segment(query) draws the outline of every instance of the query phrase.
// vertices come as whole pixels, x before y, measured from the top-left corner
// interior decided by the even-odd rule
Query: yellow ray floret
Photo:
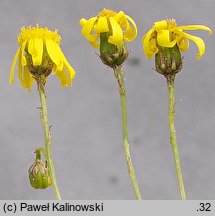
[[[159,21],[154,23],[154,25],[151,30],[150,30],[142,37],[143,48],[147,58],[150,58],[158,52],[158,45],[162,47],[172,47],[176,45],[176,43],[181,51],[186,51],[189,47],[189,40],[192,40],[197,46],[199,51],[197,55],[197,59],[201,58],[205,51],[205,44],[203,40],[199,37],[191,35],[182,31],[187,30],[204,30],[209,32],[209,34],[213,34],[210,28],[206,26],[202,25],[177,26],[177,25],[174,19],[168,19],[166,20]]]
[[[41,28],[37,24],[36,27],[30,27],[32,26],[26,28],[22,27],[20,33],[17,38],[20,46],[17,51],[14,57],[11,68],[10,73],[10,84],[14,83],[14,76],[15,68],[18,61],[18,76],[21,82],[22,86],[30,90],[31,87],[35,81],[34,77],[29,68],[29,64],[31,64],[31,67],[36,68],[42,67],[51,69],[52,73],[56,75],[60,80],[63,87],[72,85],[72,81],[75,75],[75,72],[66,59],[59,45],[60,45],[61,38],[57,31],[51,31],[46,28]],[[26,57],[27,55],[31,57],[31,61]],[[48,62],[49,62],[49,65],[43,65]]]
[[[82,27],[82,34],[90,43],[90,44],[96,48],[99,48],[100,44],[99,42],[99,38],[101,33],[108,33],[109,35],[108,42],[115,45],[119,45],[124,41],[131,41],[135,39],[137,35],[137,28],[135,23],[133,19],[127,15],[122,11],[121,11],[117,13],[111,10],[104,9],[101,13],[100,11],[99,16],[93,17],[87,20],[83,18],[80,20],[80,24]]]

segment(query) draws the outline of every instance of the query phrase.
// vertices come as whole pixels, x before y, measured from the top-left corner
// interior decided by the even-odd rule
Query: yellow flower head
[[[127,15],[122,11],[121,11],[117,13],[111,10],[104,9],[103,11],[98,14],[98,16],[90,18],[91,19],[87,20],[83,18],[80,20],[80,24],[82,27],[82,33],[84,37],[88,40],[93,47],[98,48],[100,47],[100,44],[98,40],[100,36],[100,34],[104,33],[108,33],[109,34],[108,41],[110,44],[113,44],[117,46],[121,44],[124,41],[130,41],[134,40],[137,34],[137,30],[136,25],[132,18]]]
[[[144,35],[142,40],[143,44],[143,48],[147,58],[150,58],[158,52],[158,46],[171,48],[177,44],[178,48],[182,51],[186,51],[189,47],[189,40],[191,40],[197,45],[199,52],[197,55],[197,59],[201,58],[205,51],[205,45],[204,41],[200,38],[196,36],[191,35],[187,33],[183,32],[183,30],[203,30],[208,31],[210,35],[212,33],[211,29],[206,26],[202,25],[177,26],[177,25],[174,19],[169,19],[160,21],[154,23],[154,25],[150,31],[149,31]]]
[[[61,38],[57,31],[58,30],[52,31],[46,28],[40,28],[38,24],[36,27],[22,27],[20,33],[17,38],[20,46],[17,51],[14,57],[11,68],[10,73],[10,84],[14,83],[14,75],[15,67],[18,60],[18,76],[21,82],[22,86],[30,90],[37,76],[42,76],[45,81],[47,77],[51,72],[58,77],[61,82],[61,86],[71,86],[75,73],[74,69],[70,65],[66,59],[59,45],[60,45]]]

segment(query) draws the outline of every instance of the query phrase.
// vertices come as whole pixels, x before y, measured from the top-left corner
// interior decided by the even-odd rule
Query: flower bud
[[[45,163],[41,160],[39,159],[36,159],[33,165],[32,164],[28,171],[29,175],[30,182],[32,187],[36,189],[44,189],[51,185],[52,184],[50,175],[48,169],[47,164],[43,164]]]
[[[101,33],[100,38],[100,57],[103,63],[113,68],[115,68],[118,66],[119,66],[124,63],[125,60],[127,59],[128,53],[126,46],[123,40],[120,45],[115,45],[108,42],[109,34],[110,33]]]
[[[155,57],[155,61],[156,71],[164,75],[164,76],[173,75],[181,71],[183,65],[182,64],[182,60],[180,51],[177,45],[177,44],[171,48],[167,47],[163,47],[159,46],[158,49],[159,50],[156,54]]]

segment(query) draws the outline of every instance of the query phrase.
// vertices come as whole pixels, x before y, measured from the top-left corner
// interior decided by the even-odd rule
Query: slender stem
[[[175,107],[174,88],[174,83],[175,75],[172,75],[167,77],[167,82],[169,98],[169,123],[170,137],[170,141],[172,146],[174,157],[176,169],[176,171],[178,179],[179,188],[182,200],[186,200],[186,196],[184,186],[182,174],[180,164],[179,155],[176,137],[176,132],[174,123],[175,115]]]
[[[40,98],[41,106],[41,118],[44,136],[45,142],[45,155],[47,162],[48,168],[51,176],[53,188],[54,188],[55,197],[57,200],[61,200],[61,196],[57,185],[55,173],[55,170],[52,158],[51,147],[51,140],[50,129],[48,121],[47,104],[46,100],[45,87],[42,81],[41,80],[37,80],[38,86],[38,90]]]
[[[128,135],[127,120],[126,101],[126,95],[124,83],[124,76],[123,71],[121,67],[116,67],[114,70],[114,74],[118,82],[119,90],[121,101],[122,120],[122,124],[123,142],[123,146],[127,164],[127,166],[130,178],[133,185],[134,190],[136,198],[136,199],[141,200],[142,200],[142,198],[139,189],[138,183],[135,172],[131,157],[129,148]]]

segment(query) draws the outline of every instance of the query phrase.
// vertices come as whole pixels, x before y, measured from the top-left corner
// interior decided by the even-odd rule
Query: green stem
[[[51,176],[53,188],[54,188],[55,197],[57,200],[61,200],[61,196],[58,188],[56,180],[54,164],[53,165],[51,150],[51,140],[50,129],[48,121],[47,104],[46,100],[45,87],[42,81],[41,80],[37,80],[38,86],[38,90],[40,98],[41,106],[41,118],[43,130],[45,141],[45,154],[49,171]]]
[[[175,75],[171,75],[167,77],[167,82],[169,98],[169,123],[170,137],[170,141],[172,146],[174,157],[176,169],[177,177],[178,177],[178,181],[181,197],[182,200],[186,200],[186,196],[184,186],[182,174],[180,164],[178,148],[176,138],[176,132],[174,123],[175,113],[175,107],[174,88],[174,83]]]
[[[135,172],[131,157],[129,148],[128,135],[127,120],[126,101],[126,95],[124,83],[124,75],[121,66],[114,68],[114,74],[118,82],[121,101],[122,120],[122,124],[123,142],[123,146],[127,164],[127,166],[130,178],[133,185],[134,190],[136,198],[136,199],[141,200],[142,200],[142,198],[139,189],[138,183]]]

